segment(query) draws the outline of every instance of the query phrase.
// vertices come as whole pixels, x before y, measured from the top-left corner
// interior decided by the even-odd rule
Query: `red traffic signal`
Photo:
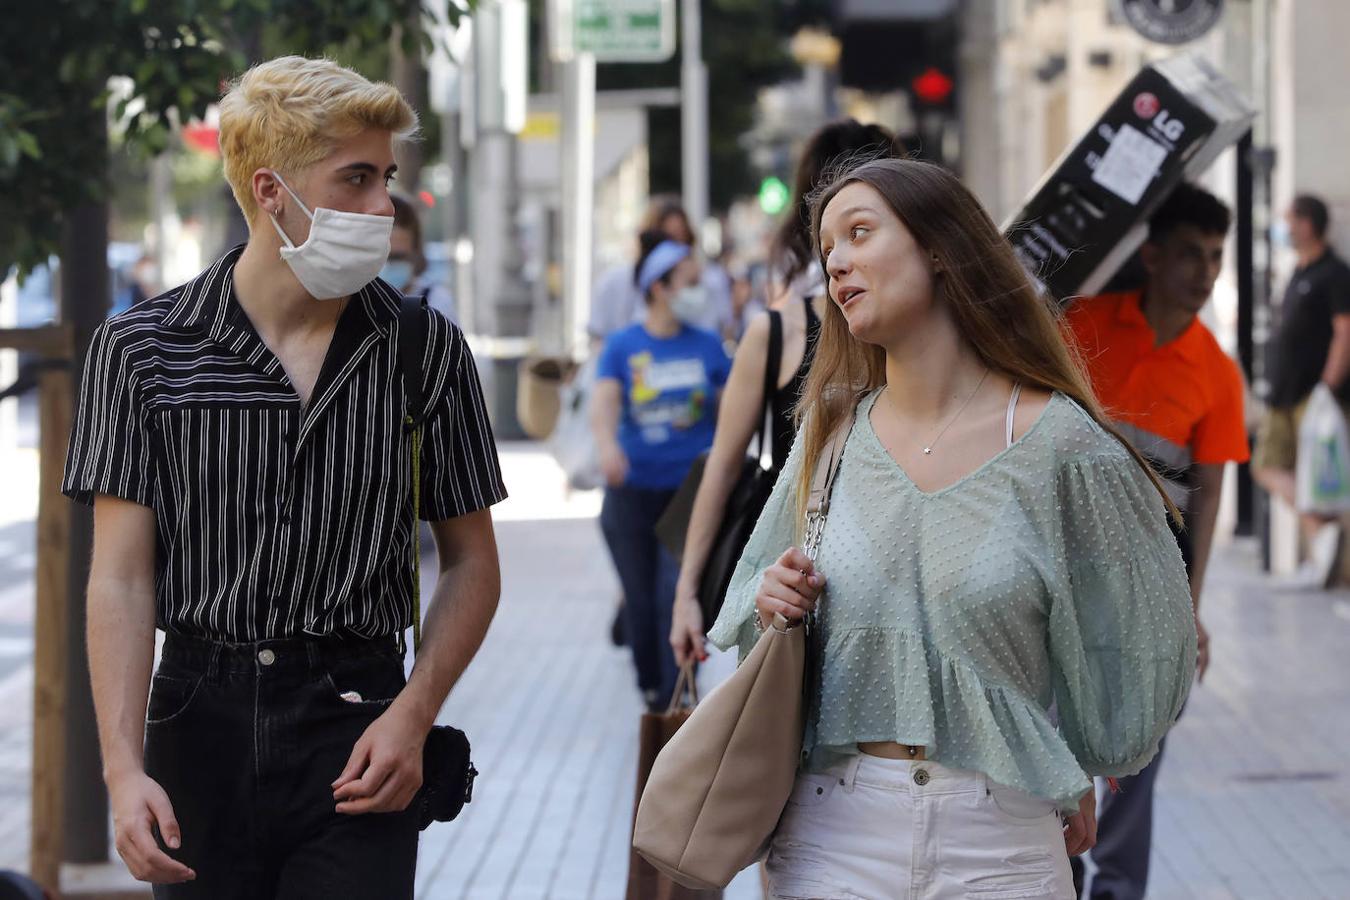
[[[911,87],[914,95],[919,101],[931,105],[939,105],[945,103],[951,95],[954,89],[954,83],[953,79],[935,67],[930,67],[912,80]]]

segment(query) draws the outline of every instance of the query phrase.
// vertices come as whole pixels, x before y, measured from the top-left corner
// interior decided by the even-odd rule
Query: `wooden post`
[[[67,598],[71,596],[69,556],[71,505],[59,492],[71,422],[73,393],[69,369],[44,370],[39,380],[40,490],[38,514],[34,670],[30,863],[32,877],[55,896],[60,887],[60,866],[64,853],[64,765],[66,754],[66,680],[69,624]]]

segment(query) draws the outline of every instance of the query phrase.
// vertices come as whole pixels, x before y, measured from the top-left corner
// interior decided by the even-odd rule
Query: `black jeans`
[[[345,766],[355,742],[405,684],[403,665],[395,640],[290,639],[244,644],[226,644],[169,634],[152,685],[146,724],[145,768],[166,791],[180,825],[182,846],[169,854],[196,870],[196,881],[154,887],[155,898],[301,898],[412,898],[419,833],[413,811],[351,816],[336,813],[331,784]]]
[[[656,537],[654,527],[674,495],[674,490],[652,490],[623,486],[606,489],[600,517],[600,524],[623,588],[626,639],[631,651],[637,674],[639,690],[653,698],[651,705],[664,708],[673,692],[678,672],[669,640],[675,591],[679,570],[678,564]]]

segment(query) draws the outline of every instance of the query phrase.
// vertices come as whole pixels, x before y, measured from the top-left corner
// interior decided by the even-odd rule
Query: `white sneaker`
[[[1327,589],[1335,578],[1340,553],[1342,530],[1339,522],[1330,522],[1319,529],[1309,543],[1309,562],[1314,564],[1318,579],[1317,589]]]
[[[1286,575],[1278,576],[1273,579],[1273,586],[1278,590],[1292,592],[1309,592],[1322,590],[1325,584],[1326,576],[1322,573],[1314,560],[1310,559],[1300,564],[1295,571]]]

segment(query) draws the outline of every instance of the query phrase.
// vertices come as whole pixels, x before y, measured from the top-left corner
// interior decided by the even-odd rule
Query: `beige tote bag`
[[[778,614],[733,675],[706,697],[656,757],[640,800],[633,835],[633,848],[664,874],[687,887],[703,889],[724,888],[736,874],[762,857],[795,782],[804,724],[803,676],[806,658],[806,628],[792,627]],[[852,420],[851,415],[823,452],[814,474],[803,550],[813,559],[822,533],[833,481]]]

